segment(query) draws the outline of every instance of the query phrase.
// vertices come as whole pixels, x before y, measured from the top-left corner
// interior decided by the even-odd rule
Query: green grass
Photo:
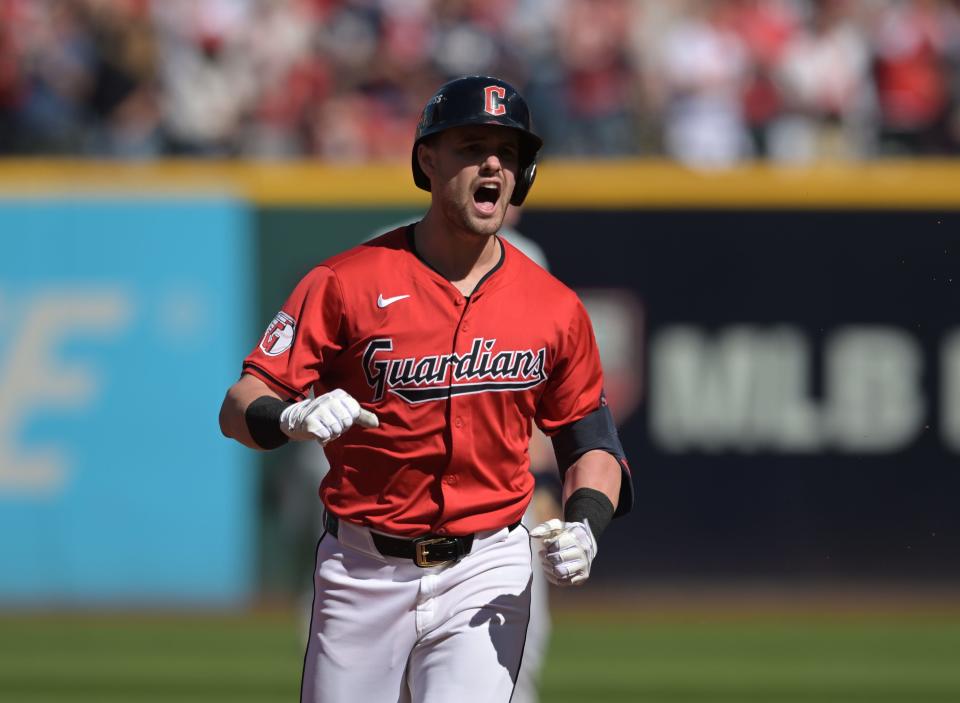
[[[928,618],[772,618],[725,621],[688,622],[678,621],[589,622],[579,618],[563,620],[554,640],[543,683],[544,701],[559,703],[593,701],[632,701],[675,703],[858,703],[955,703],[960,700],[960,620],[944,622]]]
[[[543,703],[581,703],[631,701],[650,703],[860,703],[943,703],[960,701],[960,617],[923,615],[829,616],[788,615],[693,617],[679,613],[654,617],[566,612],[558,614],[544,681]],[[260,614],[249,616],[197,615],[154,616],[0,615],[0,702],[33,703],[60,701],[143,702],[296,701],[302,654],[296,622],[290,614]]]
[[[297,699],[302,652],[292,617],[283,616],[232,617],[203,615],[162,617],[100,616],[66,616],[62,619],[50,616],[0,618],[0,701],[31,703],[62,701],[185,701],[291,701]]]

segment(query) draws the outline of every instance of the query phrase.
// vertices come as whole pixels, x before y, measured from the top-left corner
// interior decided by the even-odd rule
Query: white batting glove
[[[282,411],[280,418],[280,429],[293,440],[316,440],[324,444],[339,437],[349,429],[355,422],[362,427],[373,428],[380,426],[377,417],[372,413],[361,408],[357,401],[340,388],[315,398],[304,400],[289,406]]]
[[[597,543],[587,522],[564,522],[558,519],[552,519],[535,527],[530,533],[531,537],[542,540],[539,555],[547,580],[556,586],[578,585],[586,581],[589,575],[592,562],[597,553]]]

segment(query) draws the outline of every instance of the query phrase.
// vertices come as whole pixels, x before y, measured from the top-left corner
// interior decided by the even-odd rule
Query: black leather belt
[[[370,531],[374,545],[382,555],[400,558],[410,559],[418,566],[424,568],[438,566],[458,561],[469,553],[473,545],[474,535],[454,536],[426,535],[414,538],[405,538],[393,537]],[[324,525],[326,530],[336,538],[338,535],[338,518],[328,511],[325,511]],[[509,526],[509,531],[514,529],[521,523],[517,522]]]

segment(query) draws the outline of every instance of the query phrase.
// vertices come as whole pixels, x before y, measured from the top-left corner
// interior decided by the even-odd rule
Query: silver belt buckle
[[[447,541],[447,538],[434,538],[415,542],[415,562],[417,566],[424,568],[443,565],[451,562],[452,560],[445,559],[441,560],[431,560],[429,557],[429,548],[431,545]]]

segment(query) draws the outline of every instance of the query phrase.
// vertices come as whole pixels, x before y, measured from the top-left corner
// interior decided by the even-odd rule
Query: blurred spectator
[[[160,113],[155,82],[157,56],[150,20],[145,3],[134,0],[89,3],[91,28],[97,53],[96,70],[89,105],[92,122],[86,149],[95,153],[121,157],[146,157],[158,155],[162,150]]]
[[[885,152],[931,154],[949,150],[949,127],[951,91],[950,67],[956,70],[957,53],[960,49],[960,13],[955,5],[935,0],[912,0],[891,5],[881,12],[873,39],[876,56],[876,79],[881,115],[882,146]]]
[[[624,0],[569,0],[557,29],[556,39],[557,57],[562,67],[562,90],[563,126],[558,143],[552,149],[571,155],[601,157],[629,153],[634,150],[631,105],[634,78],[630,61],[629,42],[635,4]]]
[[[13,119],[18,140],[17,151],[40,153],[76,152],[83,150],[83,125],[87,119],[86,108],[93,92],[97,58],[94,36],[85,7],[77,3],[41,3],[11,2],[5,14],[12,18],[13,24],[9,33],[21,70],[17,83],[20,89]]]
[[[207,0],[198,3],[191,0],[166,0],[152,4],[157,29],[160,54],[161,107],[169,152],[186,155],[225,155],[239,152],[243,113],[254,101],[257,87],[248,37],[259,29],[251,24],[253,3],[247,0]]]
[[[697,167],[722,167],[753,156],[800,162],[820,158],[864,158],[879,154],[948,154],[960,150],[960,0],[551,0],[36,0],[0,0],[0,154],[71,154],[129,158],[174,155],[288,158],[303,156],[352,161],[407,159],[406,147],[422,105],[439,79],[470,73],[501,74],[528,94],[548,154],[595,157],[661,153]]]
[[[323,18],[319,4],[301,0],[279,0],[269,3],[256,3],[252,9],[252,27],[247,34],[247,47],[250,53],[251,69],[257,84],[241,138],[244,154],[256,157],[293,157],[305,152],[306,125],[314,106],[328,100],[332,86],[331,66],[318,54],[314,28]]]
[[[735,30],[735,4],[722,0],[697,0],[688,5],[687,12],[664,34],[654,87],[662,113],[664,147],[668,155],[686,164],[699,167],[728,167],[752,154],[744,111],[743,96],[749,75],[748,49]]]
[[[15,5],[4,1],[0,6],[0,153],[13,153],[21,141],[19,118],[24,89],[22,71],[19,61],[19,54],[14,27],[18,25]]]
[[[776,71],[786,49],[802,26],[802,19],[795,3],[785,0],[742,0],[735,19],[736,28],[746,47],[749,55],[749,68],[743,95],[744,117],[749,128],[756,153],[761,156],[769,155],[768,134],[784,110],[784,100],[776,80]]]
[[[874,88],[871,82],[870,49],[866,34],[857,28],[859,4],[848,0],[816,0],[812,4],[810,21],[792,35],[775,66],[775,77],[783,102],[782,115],[772,123],[767,134],[768,153],[775,159],[794,162],[825,158],[856,158],[870,155],[875,131]]]

